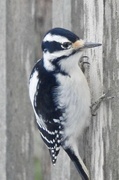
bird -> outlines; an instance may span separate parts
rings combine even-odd
[[[102,45],[99,43],[95,43],[87,42],[82,39],[78,36],[69,30],[57,27],[50,30],[45,34],[41,45],[43,54],[41,59],[37,61],[32,70],[29,80],[29,94],[34,113],[36,118],[36,122],[41,136],[49,151],[51,158],[52,163],[55,165],[57,160],[57,157],[61,148],[67,153],[70,159],[71,159],[83,180],[89,180],[89,173],[84,163],[79,154],[78,149],[78,139],[84,131],[85,128],[89,125],[90,119],[90,114],[91,98],[89,86],[84,74],[82,70],[79,65],[79,60],[81,57],[84,49],[96,47]]]

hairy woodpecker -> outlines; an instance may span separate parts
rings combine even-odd
[[[98,43],[88,43],[79,38],[78,36],[68,30],[60,28],[55,28],[47,32],[42,42],[42,47],[43,55],[42,59],[38,60],[33,69],[30,76],[29,87],[29,93],[32,106],[35,114],[38,127],[42,138],[49,150],[53,164],[55,164],[61,146],[65,150],[68,155],[75,165],[83,180],[89,180],[89,174],[87,169],[79,155],[78,150],[77,138],[80,136],[84,129],[89,124],[90,110],[90,104],[91,106],[90,97],[90,93],[87,81],[83,73],[78,64],[79,60],[82,55],[82,50],[86,48],[91,48],[102,45]]]

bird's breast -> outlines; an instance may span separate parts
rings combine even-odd
[[[57,100],[59,108],[61,108],[65,109],[65,112],[63,114],[63,118],[61,118],[65,120],[65,126],[68,126],[66,134],[69,134],[76,132],[77,135],[75,136],[79,136],[78,135],[87,125],[89,121],[90,109],[90,93],[87,81],[84,75],[80,69],[79,66],[76,72],[75,70],[70,76],[66,76],[60,75],[62,74],[57,75],[57,79],[60,85],[57,90],[58,93]],[[75,131],[79,131],[79,133],[78,133]],[[71,130],[70,128],[71,127]]]

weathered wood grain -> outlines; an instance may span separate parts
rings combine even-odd
[[[33,61],[34,57],[34,47],[33,43],[34,27],[34,1],[23,0],[19,1],[9,0],[11,1],[0,1],[0,22],[1,26],[0,31],[0,84],[1,88],[0,93],[0,180],[33,180],[33,152],[32,129],[33,115],[28,95],[28,79]]]
[[[111,1],[90,0],[92,1],[85,0],[63,1],[59,1],[53,0],[53,26],[57,25],[62,27],[69,28],[80,36],[89,41],[96,42],[101,42],[103,46],[97,48],[88,50],[83,53],[89,56],[90,67],[89,71],[89,75],[88,79],[91,91],[92,97],[92,102],[94,102],[105,92],[109,91],[109,96],[115,96],[114,99],[107,100],[103,102],[97,112],[97,116],[91,119],[91,123],[84,136],[79,144],[79,150],[87,165],[90,171],[91,180],[115,180],[119,179],[119,120],[118,121],[119,113],[119,92],[119,51],[119,0]],[[69,179],[79,179],[76,174],[74,167],[71,171]],[[58,177],[61,179],[60,173],[61,169],[60,169],[59,173],[57,172]],[[70,168],[69,164],[66,169]],[[62,168],[64,165],[62,162]],[[69,170],[66,171],[69,173]],[[58,170],[58,164],[57,167]]]

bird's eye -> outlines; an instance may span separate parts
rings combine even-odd
[[[71,47],[72,43],[70,42],[65,42],[60,46],[64,49],[69,49]]]

